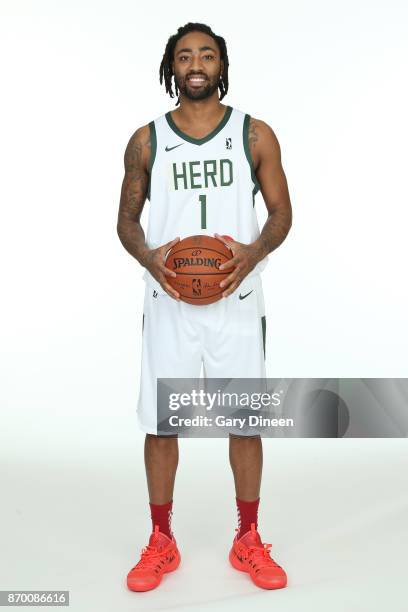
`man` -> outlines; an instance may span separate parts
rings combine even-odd
[[[265,344],[266,318],[260,274],[267,262],[268,254],[283,242],[291,226],[291,206],[286,179],[281,163],[279,143],[273,131],[267,124],[220,102],[228,90],[228,58],[225,40],[204,24],[188,23],[169,38],[160,68],[160,83],[164,80],[167,92],[173,97],[172,82],[174,78],[179,107],[138,129],[131,137],[125,152],[125,175],[122,187],[117,232],[124,247],[145,269],[146,292],[144,300],[141,386],[138,407],[138,423],[145,433],[145,462],[153,531],[139,561],[127,576],[128,589],[143,592],[157,587],[165,573],[175,570],[180,562],[180,554],[171,527],[173,492],[178,459],[178,437],[157,435],[156,382],[158,377],[198,378],[202,360],[205,377],[265,377]],[[257,586],[272,589],[286,587],[286,573],[269,555],[270,544],[263,544],[257,529],[262,465],[262,442],[260,436],[229,435],[229,456],[235,483],[238,524],[229,559],[234,568],[248,573]],[[176,274],[165,267],[165,254],[181,238],[198,234],[212,235],[231,248],[234,257],[220,268],[231,272],[221,284],[223,298],[210,305],[196,306],[183,302],[168,281]],[[254,195],[260,188],[269,214],[261,233],[256,220]],[[150,201],[149,227],[146,241],[140,219],[146,196]],[[229,160],[230,174],[228,180],[223,177],[222,160]]]

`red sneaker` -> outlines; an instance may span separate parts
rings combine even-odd
[[[285,587],[287,584],[287,576],[284,570],[270,557],[269,550],[272,546],[271,544],[262,543],[259,533],[255,530],[255,523],[251,523],[251,530],[246,533],[238,540],[236,533],[229,555],[229,559],[231,564],[235,569],[249,573],[252,580],[257,586],[267,589],[276,589]],[[237,527],[236,531],[239,531]]]
[[[155,589],[160,583],[164,574],[176,570],[180,564],[181,558],[174,535],[172,540],[166,535],[159,531],[159,526],[155,525],[154,531],[151,535],[147,546],[142,548],[140,561],[130,571],[127,576],[127,585],[130,590],[140,592]]]

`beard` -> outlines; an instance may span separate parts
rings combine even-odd
[[[208,98],[213,95],[216,90],[218,89],[221,72],[212,79],[210,77],[200,88],[189,86],[188,80],[185,78],[180,79],[174,74],[175,83],[180,93],[187,98],[191,100],[202,100]]]

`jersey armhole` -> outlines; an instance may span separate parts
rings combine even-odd
[[[251,175],[252,180],[254,184],[253,194],[253,207],[255,204],[255,197],[256,193],[260,190],[260,185],[255,173],[254,165],[249,145],[249,131],[250,115],[245,113],[243,124],[243,144],[246,157],[250,167]]]
[[[157,139],[156,135],[155,122],[151,121],[149,124],[150,138],[150,156],[148,168],[148,172],[149,176],[147,194],[147,198],[150,203],[151,191],[151,180],[152,170],[154,163],[156,155],[157,147]]]

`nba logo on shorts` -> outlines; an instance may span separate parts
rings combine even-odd
[[[230,138],[226,138],[226,149],[232,149],[232,139]]]

